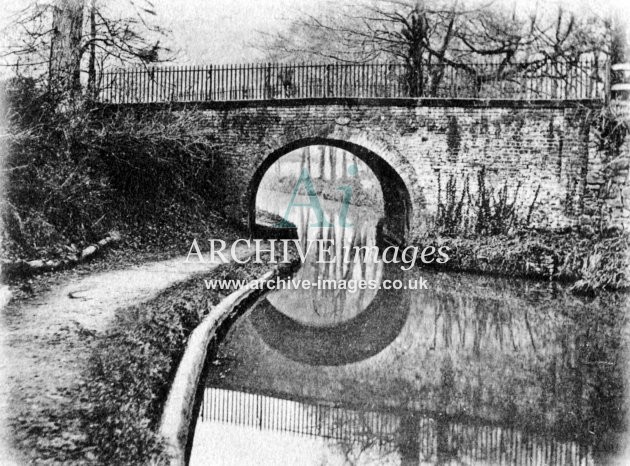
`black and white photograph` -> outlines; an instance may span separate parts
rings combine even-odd
[[[630,466],[630,4],[625,0],[3,0],[0,4],[0,465],[331,466]]]

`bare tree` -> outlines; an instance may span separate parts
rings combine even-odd
[[[311,162],[310,147],[312,146],[306,146],[300,149],[299,148],[300,154],[300,175],[305,169],[310,173],[311,166]]]
[[[53,5],[52,34],[50,48],[49,77],[48,83],[50,93],[57,98],[62,95],[72,98],[81,90],[80,75],[81,53],[81,39],[83,24],[83,0],[59,0]]]
[[[53,2],[33,1],[16,15],[8,28],[2,32],[9,39],[1,55],[5,65],[14,67],[16,73],[47,81],[49,90],[55,92],[60,89],[71,90],[74,95],[81,87],[81,72],[87,73],[88,94],[94,95],[98,86],[97,73],[99,69],[131,62],[140,63],[151,63],[165,59],[159,55],[167,50],[160,46],[160,38],[169,32],[149,22],[156,14],[150,0],[116,0],[112,1],[92,0],[86,6],[86,0],[54,0]]]
[[[123,64],[129,61],[148,63],[160,61],[159,53],[168,51],[160,46],[160,37],[168,33],[168,31],[149,22],[149,18],[156,16],[153,5],[149,0],[137,1],[128,0],[134,13],[122,15],[117,13],[111,2],[104,2],[97,0],[92,0],[94,4],[93,8],[95,19],[95,27],[98,32],[94,38],[90,37],[84,44],[84,50],[95,42],[96,50],[101,52],[101,61],[109,60],[115,63]]]
[[[609,42],[610,29],[605,21],[595,17],[586,17],[580,20],[560,8],[552,15],[518,13],[489,3],[468,6],[453,0],[426,2],[419,0],[365,0],[357,4],[342,6],[335,4],[333,9],[316,14],[304,14],[290,24],[286,31],[263,36],[263,48],[273,60],[312,60],[331,59],[348,62],[385,61],[403,63],[407,71],[406,81],[411,95],[435,95],[444,77],[446,66],[472,75],[478,86],[492,80],[508,78],[541,69],[546,63],[565,61],[575,62],[584,56],[597,57],[609,53]],[[491,66],[479,67],[480,62]]]
[[[325,146],[318,146],[319,150],[318,150],[319,172],[319,178],[324,180],[325,176]]]
[[[332,181],[336,181],[337,177],[336,173],[337,157],[337,150],[336,148],[332,146],[328,146],[328,150],[330,170],[330,180]]]
[[[88,95],[93,99],[96,95],[97,91],[96,72],[97,74],[96,65],[96,40],[97,36],[96,17],[96,0],[90,0],[89,15],[89,28],[90,26],[89,37],[90,41],[88,45],[89,54],[88,69]]]
[[[311,174],[312,168],[312,159],[311,148],[314,146],[306,146],[305,151],[306,149],[306,164],[308,171],[309,175],[312,176]]]

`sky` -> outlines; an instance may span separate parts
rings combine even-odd
[[[290,17],[302,11],[315,11],[318,5],[326,0],[197,0],[181,1],[155,0],[157,16],[165,18],[165,25],[172,30],[174,45],[182,51],[182,60],[189,60],[194,63],[221,63],[250,61],[262,55],[255,47],[257,31],[271,31],[285,24]]]
[[[168,45],[179,52],[175,61],[180,64],[239,63],[252,61],[261,58],[262,54],[255,46],[258,30],[271,32],[282,28],[289,20],[301,11],[314,12],[326,4],[350,3],[357,0],[151,0],[156,10],[156,23],[173,31]],[[487,0],[521,9],[535,10],[553,8],[560,3],[571,9],[582,11],[593,11],[603,15],[615,10],[630,18],[630,0]],[[30,4],[34,0],[0,0],[0,29],[9,22],[12,14]],[[120,5],[141,4],[148,0],[99,0],[99,2]],[[53,0],[38,0],[44,2]]]
[[[169,48],[179,51],[175,62],[184,64],[231,63],[250,61],[262,55],[253,45],[257,31],[270,31],[281,27],[287,19],[301,11],[315,11],[319,5],[331,0],[98,0],[102,4],[130,9],[132,4],[144,5],[148,1],[152,3],[156,12],[155,23],[172,31],[168,43]],[[31,4],[34,0],[0,0],[0,29],[4,28],[19,11]],[[54,0],[37,0],[43,3],[49,3]],[[5,38],[0,37],[0,44]]]
[[[280,29],[293,17],[302,12],[315,12],[324,6],[339,3],[353,4],[352,0],[153,0],[160,23],[172,30],[173,45],[181,51],[178,61],[185,63],[203,64],[208,63],[243,63],[263,56],[255,47],[257,31],[272,31]],[[566,8],[573,8],[579,11],[594,11],[604,16],[610,10],[625,11],[626,15],[630,16],[629,0],[494,0],[494,3],[501,3],[531,10],[553,7],[561,2]]]

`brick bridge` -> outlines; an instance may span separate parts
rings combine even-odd
[[[629,215],[622,198],[627,181],[627,165],[611,171],[609,162],[615,157],[600,147],[594,122],[603,99],[581,94],[574,98],[527,99],[522,97],[507,99],[485,98],[418,98],[377,96],[373,97],[285,97],[246,99],[247,95],[257,95],[255,90],[236,99],[191,99],[187,102],[166,102],[173,112],[194,108],[202,112],[203,118],[191,131],[210,132],[221,155],[223,183],[226,187],[224,209],[231,218],[248,225],[256,235],[255,199],[259,184],[266,170],[279,158],[293,150],[315,144],[335,146],[353,153],[370,167],[381,183],[386,213],[386,229],[407,241],[421,232],[427,220],[437,212],[438,199],[444,199],[447,180],[455,178],[460,192],[466,178],[471,193],[476,193],[481,171],[486,186],[495,189],[507,186],[510,201],[518,189],[518,207],[526,212],[535,200],[531,221],[538,228],[555,228],[595,223],[603,220],[609,225],[625,226]],[[166,105],[158,101],[119,101],[105,99],[105,105],[156,108]]]
[[[204,115],[202,126],[190,130],[211,131],[221,154],[224,173],[229,181],[224,207],[230,217],[254,227],[255,223],[255,202],[258,186],[266,170],[280,157],[297,148],[315,144],[326,144],[350,151],[367,164],[381,182],[389,230],[408,239],[419,233],[427,217],[436,213],[439,189],[443,200],[446,182],[451,175],[457,178],[459,188],[468,176],[471,192],[475,192],[479,172],[483,170],[486,185],[498,188],[506,185],[512,194],[518,187],[522,209],[527,209],[537,196],[532,222],[539,227],[550,228],[596,222],[603,214],[608,222],[619,224],[626,219],[619,188],[610,199],[600,199],[602,190],[609,192],[615,180],[604,174],[607,155],[599,147],[591,121],[598,104],[591,102],[545,102],[395,99],[319,99],[245,102],[195,105]]]

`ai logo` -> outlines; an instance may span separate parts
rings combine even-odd
[[[295,185],[288,205],[282,220],[275,226],[279,228],[288,228],[293,226],[288,220],[291,212],[294,207],[308,207],[313,210],[315,214],[316,222],[308,226],[310,227],[329,228],[335,226],[326,217],[320,203],[319,198],[315,190],[312,179],[308,170],[304,167]],[[340,186],[337,188],[343,192],[342,205],[339,214],[339,225],[344,228],[354,226],[347,223],[347,217],[349,209],[349,205],[352,195],[352,186]],[[300,189],[303,186],[308,197],[308,203],[302,203],[296,202],[296,197],[299,195]],[[354,164],[347,168],[349,176],[356,176],[358,172],[358,167]]]

